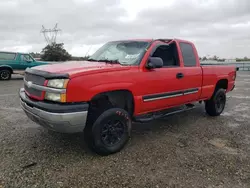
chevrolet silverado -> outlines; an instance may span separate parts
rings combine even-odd
[[[24,88],[21,88],[19,93],[21,106],[29,118],[47,129],[58,132],[69,133],[82,132],[86,143],[96,154],[107,155],[120,151],[130,139],[132,122],[146,122],[192,108],[196,102],[204,102],[207,114],[211,116],[218,116],[223,112],[226,102],[226,93],[234,89],[236,76],[236,66],[201,66],[195,45],[191,42],[178,39],[140,39],[138,40],[124,40],[108,42],[100,48],[86,61],[38,66],[26,69],[24,79]]]

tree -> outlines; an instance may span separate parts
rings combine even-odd
[[[205,55],[203,58],[202,56],[202,61],[206,61],[207,59],[207,57]]]
[[[219,56],[218,58],[215,54],[212,59],[213,60],[218,60],[219,58]]]
[[[66,61],[71,59],[71,55],[65,50],[63,46],[65,44],[61,43],[57,44],[58,43],[53,43],[48,45],[44,48],[43,48],[42,52],[41,59],[45,61]]]
[[[78,57],[73,56],[72,55],[71,60],[78,61],[83,61],[87,60],[90,56]]]
[[[36,52],[31,52],[30,55],[34,58],[40,58],[41,56],[41,54]]]

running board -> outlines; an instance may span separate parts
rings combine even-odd
[[[150,122],[150,121],[166,117],[167,116],[173,115],[176,114],[187,111],[191,110],[195,108],[195,106],[191,106],[192,105],[188,106],[184,106],[184,107],[180,109],[180,106],[179,109],[173,110],[174,109],[169,109],[164,111],[152,113],[147,114],[134,117],[134,121],[136,122],[143,123]]]

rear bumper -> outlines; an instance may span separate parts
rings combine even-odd
[[[84,130],[87,118],[88,111],[88,107],[89,107],[88,103],[74,104],[55,104],[38,101],[34,101],[25,95],[24,89],[21,89],[19,93],[20,99],[20,104],[22,108],[26,114],[31,120],[45,128],[56,132],[67,133],[74,133],[81,132]]]

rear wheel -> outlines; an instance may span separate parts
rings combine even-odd
[[[7,69],[2,69],[4,70],[0,70],[0,80],[10,80],[11,78],[11,71]]]
[[[222,89],[217,89],[214,93],[212,97],[212,98],[205,102],[205,108],[207,113],[211,116],[219,116],[223,111],[225,107],[226,101],[226,97],[225,90],[221,88]]]
[[[118,152],[125,146],[128,141],[130,137],[131,129],[131,119],[129,113],[123,109],[117,108],[111,108],[101,113],[98,117],[89,117],[94,119],[89,119],[86,127],[84,131],[84,135],[85,141],[91,150],[95,152],[100,155],[107,155],[112,154]]]

